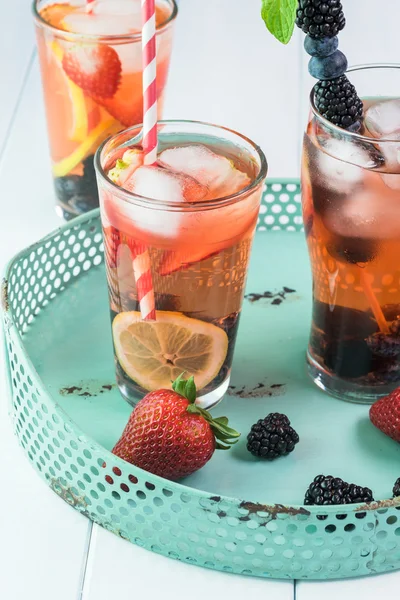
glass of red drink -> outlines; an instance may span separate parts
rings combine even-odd
[[[118,385],[124,397],[132,404],[150,390],[171,387],[171,382],[182,373],[194,376],[202,406],[211,406],[220,400],[228,388],[234,348],[240,316],[249,259],[267,167],[265,156],[253,142],[233,131],[205,123],[185,121],[161,121],[158,125],[158,159],[155,165],[143,165],[141,127],[129,129],[114,136],[99,148],[95,161],[99,190],[116,367]]]
[[[360,130],[356,132],[346,131],[334,125],[319,114],[311,93],[311,112],[305,135],[302,170],[303,213],[313,276],[313,316],[308,355],[309,373],[317,385],[335,396],[357,402],[371,402],[400,385],[400,87],[400,65],[373,65],[350,68],[350,77],[364,103],[364,114]]]
[[[58,213],[68,219],[98,206],[98,195],[93,160],[96,149],[108,136],[127,127],[140,123],[143,117],[141,28],[141,0],[97,0],[91,3],[91,14],[87,12],[86,0],[56,3],[51,0],[35,0],[33,6],[46,112],[53,175]],[[171,52],[173,25],[177,12],[176,0],[156,0],[157,52],[157,80],[158,116],[161,117]]]

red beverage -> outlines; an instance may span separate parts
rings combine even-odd
[[[94,154],[98,146],[110,135],[124,128],[141,122],[143,111],[142,89],[141,0],[97,0],[92,3],[92,14],[87,14],[86,3],[75,1],[57,4],[40,1],[35,4],[34,8],[39,56],[41,69],[53,174],[59,212],[67,219],[98,206],[98,196],[93,163]],[[172,43],[172,26],[177,10],[174,0],[156,0],[157,49],[157,72],[158,116],[161,118]]]
[[[102,217],[118,382],[124,396],[133,401],[146,391],[171,386],[171,381],[183,372],[194,376],[199,393],[207,406],[219,401],[228,388],[234,347],[240,315],[252,241],[257,220],[266,165],[264,155],[250,141],[228,130],[198,123],[167,122],[159,124],[158,165],[144,167],[138,131],[127,131],[111,140],[99,151],[97,165]],[[154,293],[155,315],[149,320],[144,319],[143,308],[151,309],[149,297],[140,290],[140,285],[147,285],[145,292]],[[148,269],[150,273],[148,282],[139,277]]]

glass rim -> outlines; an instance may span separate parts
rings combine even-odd
[[[142,33],[118,34],[106,35],[86,34],[66,31],[50,24],[42,17],[38,9],[41,0],[33,0],[31,7],[34,19],[37,25],[38,25],[44,29],[47,29],[71,40],[75,40],[102,43],[118,42],[131,41],[141,41],[142,37]],[[172,6],[172,11],[164,21],[156,27],[156,32],[160,33],[166,29],[175,19],[178,13],[178,6],[175,0],[165,0]]]
[[[268,167],[266,156],[260,147],[248,137],[232,129],[223,126],[201,121],[172,119],[174,120],[159,120],[157,126],[183,125],[205,126],[222,132],[226,131],[247,143],[258,157],[260,162],[258,174],[254,178],[246,187],[233,194],[196,202],[183,202],[158,200],[137,194],[124,189],[108,178],[101,164],[101,156],[107,145],[117,137],[128,132],[138,132],[121,146],[131,147],[137,141],[141,134],[143,125],[141,124],[130,127],[107,138],[97,149],[94,160],[95,170],[105,183],[109,190],[115,194],[119,199],[131,204],[138,204],[145,207],[163,210],[175,210],[175,212],[209,210],[236,203],[246,197],[262,184],[267,175]]]
[[[315,84],[310,93],[310,101],[311,109],[315,117],[326,126],[333,131],[343,135],[345,135],[352,139],[371,144],[382,143],[399,143],[399,141],[392,138],[373,138],[354,132],[344,129],[339,126],[332,123],[318,111],[315,102],[315,88],[317,84]],[[348,68],[345,74],[357,71],[380,69],[400,69],[400,63],[371,63],[369,64],[364,64],[354,65]]]

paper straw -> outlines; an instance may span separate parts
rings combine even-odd
[[[142,0],[142,65],[143,73],[142,77],[143,85],[143,141],[144,163],[148,165],[154,164],[157,160],[157,98],[156,75],[156,37],[155,4],[154,0]],[[156,319],[154,291],[151,269],[151,261],[147,247],[143,244],[130,241],[129,245],[133,256],[133,269],[142,319],[148,321]]]
[[[95,0],[86,0],[86,11],[89,15],[90,14],[93,12],[94,4]]]
[[[157,94],[156,71],[156,31],[155,4],[154,0],[142,0],[142,62],[143,102],[143,140],[144,162],[148,165],[154,164],[157,160]]]
[[[365,269],[361,269],[361,276],[360,276],[364,292],[369,302],[370,306],[378,325],[381,332],[387,334],[389,333],[389,327],[384,315],[381,307],[372,288],[368,274]]]
[[[140,242],[134,241],[132,237],[121,233],[120,236],[121,242],[125,244],[129,247],[133,259],[132,263],[133,271],[137,292],[140,310],[142,319],[148,321],[156,319],[154,291],[152,279],[150,255],[146,246]]]

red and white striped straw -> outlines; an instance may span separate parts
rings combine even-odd
[[[86,0],[86,12],[89,14],[91,14],[93,11],[95,0]]]
[[[142,74],[143,90],[143,148],[145,156],[144,162],[149,165],[154,164],[157,159],[157,92],[156,69],[156,29],[155,6],[154,0],[142,0],[142,66],[143,70]]]
[[[156,33],[155,4],[154,0],[142,0],[142,63],[143,73],[142,77],[143,85],[143,138],[144,164],[151,165],[157,162],[157,97],[156,74]],[[147,247],[143,244],[135,243],[135,249],[131,248],[133,256],[133,269],[142,319],[148,321],[156,319],[154,291],[151,269],[151,261]]]

